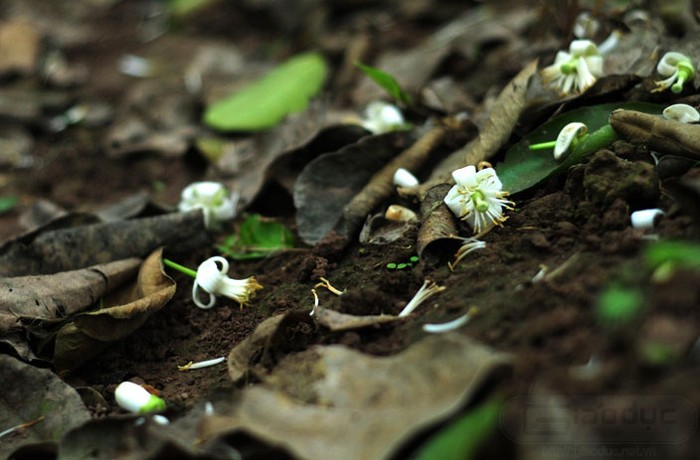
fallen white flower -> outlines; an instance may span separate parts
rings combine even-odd
[[[548,85],[552,85],[564,95],[568,95],[572,92],[581,93],[590,88],[603,73],[603,59],[596,45],[591,40],[575,40],[570,43],[569,52],[559,51],[556,56],[554,63],[541,71],[543,82]]]
[[[374,134],[380,134],[396,130],[402,127],[405,123],[401,111],[394,105],[381,101],[374,101],[369,104],[365,110],[365,117],[362,123],[363,127]]]
[[[231,298],[243,306],[247,304],[254,295],[262,286],[256,281],[255,277],[250,277],[240,280],[231,278],[227,276],[229,265],[228,261],[224,258],[219,256],[214,256],[204,261],[198,268],[192,292],[193,300],[198,307],[204,309],[212,308],[215,304],[217,295]],[[199,289],[203,290],[209,294],[209,301],[205,304],[199,298]],[[217,264],[217,262],[221,264],[221,269]]]
[[[182,212],[185,212],[196,209],[202,209],[204,217],[205,227],[212,228],[218,224],[234,218],[236,214],[236,208],[239,196],[238,193],[229,194],[227,188],[221,183],[210,181],[203,181],[201,182],[195,182],[186,187],[181,194],[181,200],[177,208]]]

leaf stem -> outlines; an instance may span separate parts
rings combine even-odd
[[[195,279],[198,273],[196,271],[165,258],[163,258],[163,263],[167,266],[181,272],[182,273],[190,276]]]

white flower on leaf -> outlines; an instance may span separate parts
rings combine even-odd
[[[234,279],[227,276],[229,265],[228,261],[224,258],[219,256],[214,256],[204,261],[198,268],[192,292],[193,300],[198,307],[204,309],[212,308],[216,303],[216,296],[222,296],[230,298],[239,303],[241,307],[247,304],[252,298],[258,290],[262,289],[262,287],[253,276],[242,280]],[[203,303],[199,297],[199,291],[200,289],[209,294],[209,302]],[[221,264],[220,269],[217,262]]]
[[[444,202],[457,217],[467,222],[476,234],[480,234],[491,229],[494,225],[500,225],[507,219],[503,215],[503,209],[512,209],[513,202],[506,199],[508,192],[502,191],[502,184],[493,168],[486,168],[477,172],[475,166],[471,165],[454,171],[452,175],[456,184],[450,190],[444,198]]]
[[[667,107],[663,110],[663,117],[670,120],[678,121],[684,123],[696,123],[700,122],[700,112],[693,107],[687,104],[674,104]]]
[[[603,59],[596,45],[591,40],[575,40],[570,44],[569,52],[559,51],[556,56],[554,63],[541,71],[542,78],[545,84],[554,86],[565,96],[572,92],[581,93],[590,88],[603,73]]]
[[[566,153],[581,139],[587,134],[587,127],[585,124],[578,122],[573,122],[566,125],[560,132],[557,137],[554,148],[553,155],[556,160],[561,159],[565,153]]]
[[[239,196],[238,193],[229,194],[227,188],[221,183],[210,181],[203,181],[201,182],[195,182],[186,187],[181,194],[181,200],[178,206],[179,211],[186,212],[195,209],[202,209],[204,217],[205,227],[210,228],[220,223],[234,218],[236,214],[236,208]]]
[[[380,134],[396,130],[402,128],[405,124],[403,116],[400,110],[394,105],[381,101],[374,101],[369,104],[365,110],[365,117],[362,122],[363,127],[374,134]]]
[[[670,87],[673,93],[679,93],[683,90],[683,86],[685,82],[693,78],[695,73],[692,62],[689,57],[681,53],[672,51],[666,53],[659,62],[657,66],[657,72],[662,76],[667,78],[663,80],[654,82],[657,87],[651,92],[658,92],[666,90]]]

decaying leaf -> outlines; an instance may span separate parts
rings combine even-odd
[[[341,331],[364,328],[381,324],[390,323],[400,319],[398,316],[385,314],[377,315],[353,315],[339,312],[318,306],[314,310],[314,317],[322,326],[326,327],[332,331]]]
[[[452,414],[466,403],[495,372],[509,368],[509,358],[458,334],[443,334],[424,338],[400,354],[388,357],[372,357],[341,346],[318,346],[290,356],[279,365],[280,371],[271,375],[266,384],[250,387],[238,393],[230,411],[205,418],[202,427],[203,440],[240,430],[252,434],[275,446],[283,447],[297,457],[309,459],[343,458],[348,459],[385,459],[414,434]]]
[[[57,273],[52,275],[28,276],[0,279],[0,342],[9,346],[22,358],[26,360],[35,359],[35,355],[30,349],[27,342],[27,327],[40,322],[54,322],[69,318],[94,305],[111,290],[116,288],[135,275],[141,263],[140,259],[131,258],[83,269]]]
[[[341,221],[337,227],[338,231],[349,239],[353,237],[356,231],[360,228],[366,217],[379,203],[390,195],[394,188],[393,177],[397,169],[402,168],[412,171],[417,171],[427,162],[430,154],[435,152],[449,133],[449,128],[438,126],[425,133],[413,144],[393,159],[372,176],[367,184],[351,200],[344,208]]]
[[[41,421],[31,427],[3,437],[0,443],[0,456],[10,459],[10,454],[21,446],[43,442],[55,444],[70,430],[90,420],[90,414],[83,404],[80,397],[75,390],[64,382],[55,374],[49,370],[34,367],[7,355],[0,355],[0,379],[3,383],[0,401],[0,431],[44,417]]]
[[[310,162],[299,175],[295,185],[294,200],[297,210],[296,219],[299,234],[306,243],[315,244],[337,225],[343,213],[343,208],[362,188],[372,176],[378,170],[400,151],[404,149],[413,138],[410,131],[398,131],[379,135],[366,137],[355,143],[342,148],[336,152],[327,153]],[[359,222],[364,221],[364,214]]]
[[[151,254],[142,264],[136,281],[114,293],[105,297],[103,307],[96,311],[83,313],[74,317],[73,321],[60,328],[55,337],[55,346],[53,358],[54,364],[58,369],[74,369],[92,358],[111,342],[127,337],[140,327],[150,315],[161,309],[174,295],[176,288],[175,282],[164,272],[162,262],[162,248]]]
[[[184,252],[209,245],[210,238],[205,228],[201,211],[197,210],[186,213],[175,213],[154,217],[55,229],[50,225],[45,229],[35,230],[8,241],[0,247],[0,275],[5,277],[56,273],[133,257],[144,257],[157,248],[163,246],[170,246],[174,252]]]
[[[234,382],[248,376],[251,371],[256,375],[262,375],[253,369],[259,365],[266,367],[271,367],[276,359],[275,355],[280,353],[274,348],[287,348],[295,346],[301,346],[304,341],[300,340],[297,333],[297,344],[285,343],[289,331],[293,331],[299,327],[314,328],[313,320],[307,313],[290,311],[284,314],[273,316],[260,323],[253,332],[230,351],[227,360],[229,376]]]
[[[438,259],[454,255],[459,246],[459,241],[453,237],[459,233],[453,213],[449,209],[444,202],[444,198],[452,186],[445,184],[440,184],[429,189],[421,201],[421,211],[422,221],[417,240],[417,250],[419,257],[437,256]]]
[[[488,121],[477,138],[469,143],[463,148],[453,153],[440,164],[432,173],[431,179],[448,179],[451,172],[467,165],[475,165],[482,161],[487,160],[497,152],[510,137],[517,122],[526,106],[527,100],[526,96],[529,82],[537,70],[538,61],[534,60],[517,74],[500,93],[494,104],[494,108],[489,117]]]
[[[667,119],[660,116],[633,110],[616,110],[610,116],[610,123],[615,131],[626,139],[644,142],[648,145],[649,149],[664,154],[676,155],[694,160],[700,160],[700,126]]]

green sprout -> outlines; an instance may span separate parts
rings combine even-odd
[[[394,262],[386,264],[386,268],[390,270],[403,270],[409,268],[411,268],[420,261],[418,256],[413,256],[409,258],[408,262],[394,263]]]
[[[356,66],[382,88],[399,103],[410,107],[413,103],[411,96],[403,90],[397,80],[390,74],[368,65],[363,64],[359,62],[355,62],[355,66]]]

